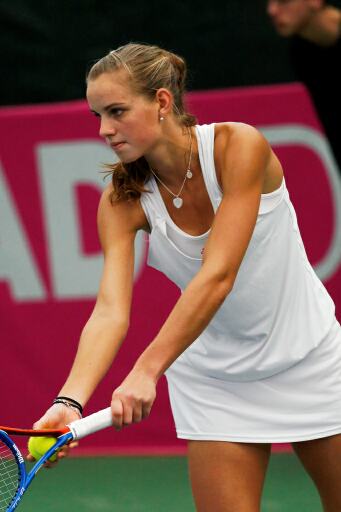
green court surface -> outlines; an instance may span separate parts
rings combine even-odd
[[[74,457],[64,461],[55,468],[40,471],[19,508],[23,512],[37,511],[52,512],[73,512],[77,511],[92,512],[188,512],[195,510],[192,498],[187,474],[186,459],[182,457]],[[262,508],[262,512],[321,512],[320,500],[310,480],[295,457],[290,453],[272,455],[266,482]]]

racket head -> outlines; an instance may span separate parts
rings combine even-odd
[[[26,479],[26,470],[23,456],[17,446],[12,440],[4,431],[0,430],[0,512],[5,512],[13,510],[23,493]]]
[[[52,456],[62,447],[68,443],[73,439],[73,435],[69,430],[58,438],[56,442],[35,464],[28,474],[27,473],[23,456],[18,448],[6,432],[0,430],[0,512],[11,512],[15,510],[22,497],[34,478],[36,474],[47,461]]]
[[[112,420],[111,409],[107,408],[82,419],[74,421],[61,430],[49,429],[38,430],[24,429],[19,429],[11,427],[0,427],[0,457],[0,512],[13,512],[38,471],[59,449],[73,440],[79,439],[97,431],[112,425]],[[27,473],[23,456],[18,448],[8,434],[12,435],[39,436],[58,436],[56,443],[37,461],[31,470]]]

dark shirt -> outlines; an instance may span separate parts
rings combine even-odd
[[[340,130],[341,122],[341,76],[340,72],[341,56],[341,38],[334,45],[327,47],[322,47],[298,37],[292,39],[291,51],[292,53],[292,60],[296,74],[299,80],[305,84],[311,95],[319,117],[324,127],[327,136],[331,145],[340,170],[341,168],[341,134]]]

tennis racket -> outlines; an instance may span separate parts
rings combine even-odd
[[[53,429],[34,430],[26,429],[19,429],[7,427],[0,427],[0,512],[11,512],[16,509],[22,497],[30,485],[35,476],[44,463],[62,447],[74,440],[80,439],[90,434],[112,425],[112,418],[111,409],[107,408],[82,419],[78,420],[72,422],[64,428],[59,430]],[[27,473],[24,458],[16,445],[11,438],[12,435],[35,436],[50,436],[57,437],[57,441],[35,464],[29,473]]]

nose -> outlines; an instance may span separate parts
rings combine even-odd
[[[112,121],[104,116],[102,116],[101,119],[99,134],[101,137],[106,138],[110,136],[112,136],[116,134],[116,129]]]

